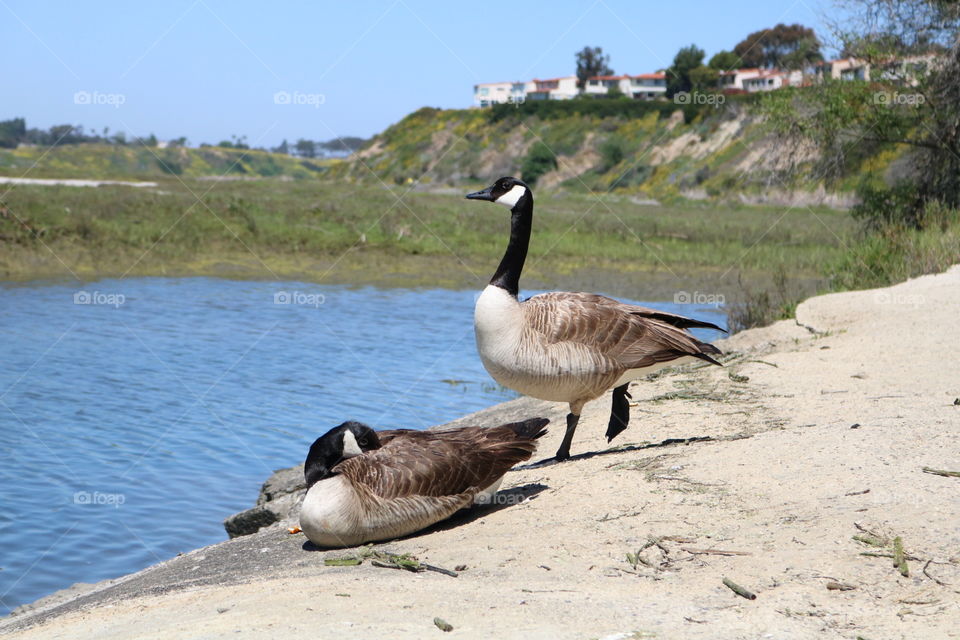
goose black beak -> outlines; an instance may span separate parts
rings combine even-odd
[[[466,196],[467,199],[494,201],[494,196],[493,198],[492,191],[493,187],[492,186],[480,191],[469,193]]]

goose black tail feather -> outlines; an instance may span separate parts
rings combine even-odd
[[[667,313],[661,313],[644,311],[642,312],[633,312],[637,315],[640,315],[661,321],[681,329],[698,328],[702,328],[716,330],[725,333],[729,332],[718,325],[712,323]]]
[[[697,358],[718,366],[723,366],[721,363],[706,353],[702,352],[700,353],[690,354]],[[722,352],[717,348],[707,344],[700,344],[701,348],[706,347],[712,347],[712,350],[703,349],[704,350],[718,355],[722,355]]]

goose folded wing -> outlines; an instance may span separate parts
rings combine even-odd
[[[393,440],[379,449],[345,460],[335,467],[333,471],[345,475],[356,487],[362,487],[377,497],[387,499],[416,496],[440,497],[457,495],[466,492],[476,493],[493,480],[487,480],[488,471],[483,464],[465,465],[447,445],[405,436],[398,440]]]
[[[597,294],[579,293],[552,293],[535,296],[524,302],[523,306],[529,326],[551,344],[565,342],[577,343],[589,349],[596,357],[618,368],[630,369],[641,368],[687,356],[691,356],[715,362],[708,354],[720,353],[716,347],[699,341],[684,330],[679,324],[699,322],[670,314],[668,320],[657,316],[665,315],[657,311],[623,303]]]

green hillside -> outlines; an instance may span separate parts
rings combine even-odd
[[[489,181],[497,176],[510,174],[536,180],[540,190],[558,187],[570,191],[616,191],[664,201],[740,196],[748,202],[760,201],[771,192],[805,193],[823,188],[817,181],[787,170],[799,159],[786,155],[766,130],[754,107],[758,96],[727,97],[725,104],[696,106],[626,100],[579,100],[499,106],[492,109],[450,110],[422,108],[385,130],[351,160],[331,168],[330,175],[358,180],[439,187]],[[900,150],[880,147],[871,148],[828,188],[848,195],[861,179],[877,179],[887,172]],[[801,158],[812,167],[817,158]]]
[[[130,145],[79,144],[50,147],[22,146],[16,149],[0,149],[0,176],[21,176],[25,174],[32,178],[84,178],[97,179],[120,178],[140,179],[173,176],[191,177],[228,176],[314,178],[323,175],[333,161],[304,159],[263,151],[214,147],[188,148],[180,147],[163,149],[152,147]]]

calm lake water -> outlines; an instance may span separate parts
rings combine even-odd
[[[192,278],[141,278],[76,285],[11,285],[0,288],[0,506],[0,613],[77,582],[91,582],[123,575],[189,550],[226,539],[221,520],[254,504],[260,485],[273,470],[300,463],[314,437],[349,418],[381,428],[434,426],[515,396],[489,379],[476,354],[471,323],[475,291],[387,289]],[[725,324],[721,310],[648,303]]]

